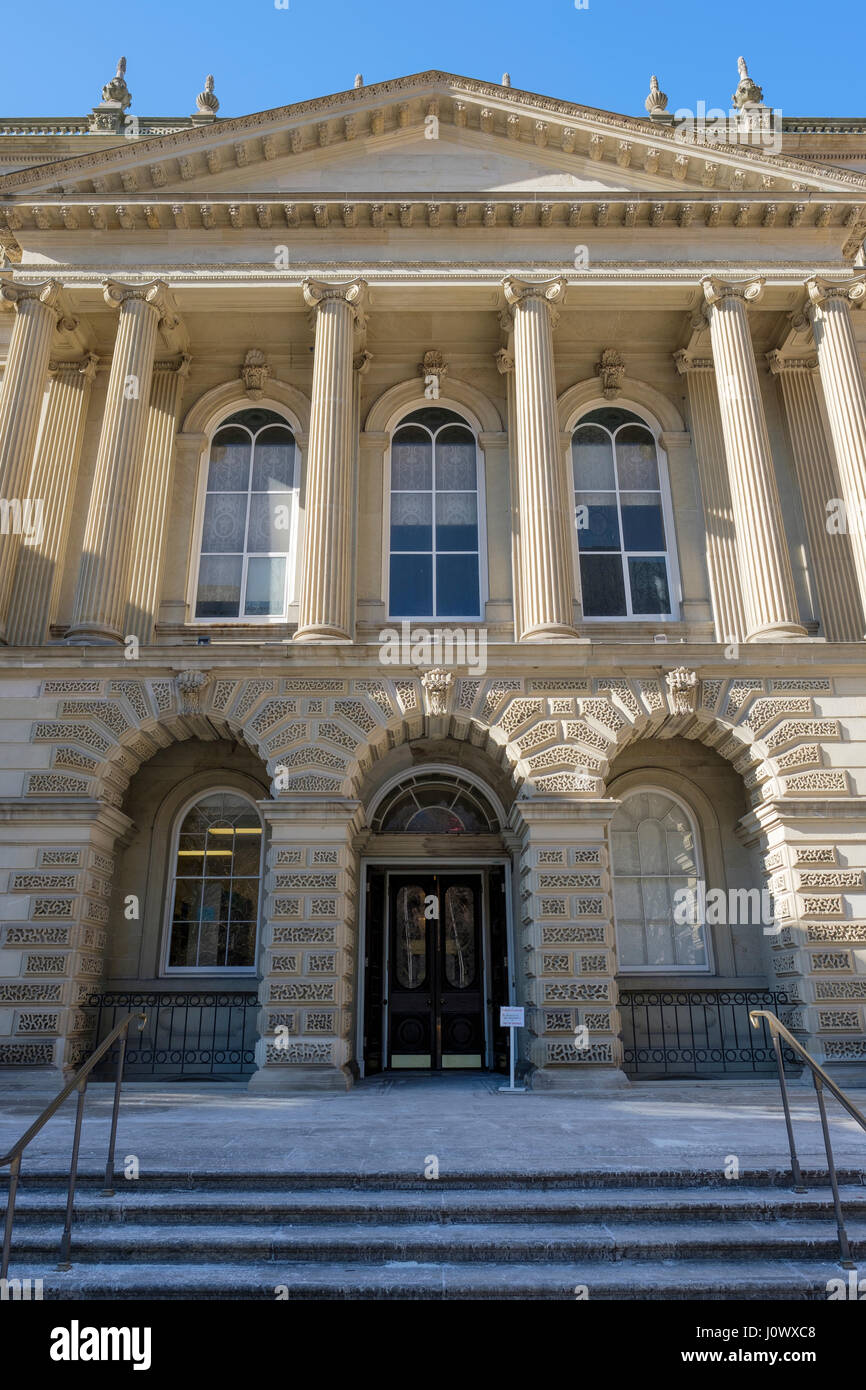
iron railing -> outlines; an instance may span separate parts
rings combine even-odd
[[[783,1062],[782,1036],[791,1052],[808,1067],[812,1077],[817,1099],[830,1181],[833,1197],[842,1268],[856,1269],[845,1228],[823,1092],[825,1086],[854,1120],[866,1131],[866,1117],[809,1054],[774,1014],[759,1009],[750,1014],[751,1026],[769,1028],[772,1034],[785,1118],[791,1160],[794,1191],[807,1192],[797,1155]]]
[[[650,1078],[708,1078],[721,1075],[771,1075],[775,1069],[775,1050],[769,1029],[762,1028],[757,1038],[750,1024],[750,1010],[767,1006],[775,1008],[788,1002],[787,996],[775,991],[715,989],[623,990],[619,994],[623,1039],[623,1067],[628,1074]],[[786,1065],[797,1065],[793,1051],[783,1053]]]
[[[148,1023],[140,1038],[127,1051],[126,1080],[159,1079],[164,1080],[201,1079],[230,1081],[251,1075],[255,1069],[255,1049],[257,1015],[259,1008],[257,991],[221,992],[109,992],[92,996],[88,1002],[96,1011],[96,1044],[114,1027],[119,1011],[130,1008],[146,1010]],[[113,1057],[107,1057],[103,1065],[107,1069]]]
[[[116,1078],[103,1195],[114,1196],[114,1162],[121,1087],[128,1030],[135,1018],[141,1031],[146,1021],[145,1015],[129,1015],[115,1026],[103,1042],[6,1155],[0,1157],[0,1168],[10,1165],[10,1175],[0,1267],[0,1279],[5,1280],[8,1272],[15,1205],[23,1152],[72,1092],[78,1090],[78,1095],[64,1227],[62,1234],[58,1270],[70,1269],[71,1235],[80,1144],[87,1084],[91,1075],[116,1042]]]

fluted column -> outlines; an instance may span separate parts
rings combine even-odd
[[[707,569],[709,576],[716,640],[722,643],[738,642],[745,638],[745,623],[739,572],[736,537],[724,447],[714,366],[711,358],[696,357],[682,349],[673,355],[677,369],[687,379],[689,404],[703,505]]]
[[[138,523],[135,505],[149,403],[157,329],[169,306],[168,290],[160,281],[136,287],[108,281],[105,288],[106,303],[120,310],[73,613],[67,640],[76,643],[121,643],[133,539]]]
[[[311,415],[307,469],[303,569],[296,641],[350,641],[353,633],[352,537],[353,533],[355,460],[354,333],[364,327],[364,306],[367,288],[364,281],[333,283],[310,280],[304,282],[304,297],[316,317]]]
[[[702,282],[709,313],[710,330],[735,526],[746,623],[746,641],[771,641],[807,635],[799,617],[768,432],[761,397],[746,307],[761,297],[763,281],[733,284],[715,277],[706,277]]]
[[[65,310],[61,287],[54,280],[27,286],[3,279],[0,283],[0,299],[13,304],[16,311],[0,398],[0,498],[9,503],[23,501],[24,489],[33,458],[49,362],[51,343],[57,325]],[[21,537],[10,526],[8,532],[0,538],[0,641],[5,643],[9,605]]]
[[[841,285],[829,282],[820,277],[813,277],[807,283],[810,304],[808,309],[817,348],[819,369],[825,396],[841,486],[841,495],[846,508],[853,559],[862,606],[866,614],[866,385],[851,320],[851,306],[866,303],[866,278],[860,277]]]
[[[574,622],[574,571],[571,533],[573,505],[566,492],[557,414],[552,332],[556,313],[554,302],[564,294],[565,281],[527,282],[508,276],[502,287],[512,312],[520,549],[520,640],[568,639],[578,637]]]
[[[23,540],[15,573],[9,617],[9,641],[17,645],[35,645],[43,642],[56,616],[90,394],[97,367],[97,357],[90,352],[82,360],[51,363],[48,397],[27,488],[28,497],[42,499],[42,536]]]
[[[179,359],[156,363],[153,373],[135,510],[137,523],[132,539],[129,575],[129,592],[124,623],[124,634],[136,634],[143,645],[151,641],[157,612],[165,549],[168,510],[171,492],[174,451],[177,421],[184,381],[189,371],[190,357],[186,353]]]
[[[821,406],[817,358],[785,356],[780,350],[767,353],[768,368],[779,379],[797,480],[802,500],[812,562],[815,572],[823,633],[829,641],[859,640],[863,634],[864,624],[849,538],[845,533],[830,533],[827,526],[827,510],[830,499],[841,497],[839,480]]]

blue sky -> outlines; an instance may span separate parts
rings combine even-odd
[[[727,109],[737,81],[736,57],[745,54],[752,77],[764,87],[765,101],[792,116],[866,115],[861,25],[851,0],[824,0],[819,8],[802,0],[725,0],[725,4],[624,0],[566,0],[387,0],[287,0],[216,0],[83,0],[41,0],[39,7],[40,57],[33,57],[23,29],[0,71],[0,115],[81,116],[97,101],[121,54],[127,55],[132,111],[145,116],[190,114],[207,73],[214,72],[221,116],[239,115],[346,89],[360,70],[369,83],[435,67],[496,82],[507,69],[516,87],[611,110],[641,115],[651,73],[657,73],[673,109],[705,103]]]

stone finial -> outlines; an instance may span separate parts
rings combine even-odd
[[[115,75],[102,89],[102,102],[118,106],[123,111],[131,104],[132,98],[125,80],[127,61],[125,57],[121,57],[118,62]]]
[[[733,104],[738,110],[747,106],[760,105],[763,101],[763,90],[750,77],[745,59],[741,56],[736,60],[740,79],[736,90],[731,99]]]
[[[364,87],[364,82],[363,75],[359,73],[355,75],[354,82],[354,88],[357,89]]]
[[[423,687],[427,714],[432,716],[439,715],[445,715],[447,711],[449,690],[453,682],[453,674],[444,667],[434,667],[424,672],[421,677],[421,682]]]
[[[666,676],[666,682],[674,712],[678,714],[687,714],[695,712],[698,680],[696,672],[683,667],[679,667],[668,672]]]
[[[199,712],[201,705],[201,697],[211,678],[209,673],[200,670],[186,669],[177,673],[175,677],[175,685],[181,713],[190,714]]]
[[[198,114],[215,116],[219,108],[220,104],[214,92],[214,75],[207,75],[203,91],[199,93],[196,99],[196,106]]]
[[[502,76],[502,80],[501,85],[504,87],[511,87],[511,78],[510,73],[506,72]]]
[[[645,100],[645,107],[650,116],[657,116],[665,113],[668,103],[668,95],[660,91],[657,76],[652,75],[650,81],[650,91]]]
[[[265,387],[270,371],[265,355],[261,350],[253,348],[247,351],[240,374],[243,381],[246,394],[253,400],[261,399],[264,394]]]
[[[595,367],[596,375],[600,378],[605,399],[615,399],[621,392],[625,375],[625,362],[621,355],[614,349],[607,349],[602,352],[601,358]]]

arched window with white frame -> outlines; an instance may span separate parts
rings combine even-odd
[[[254,803],[239,791],[219,789],[200,794],[178,817],[173,845],[174,865],[169,887],[168,926],[164,962],[166,973],[250,973],[255,970],[263,853],[263,826]]]
[[[196,621],[285,621],[293,594],[298,502],[298,452],[293,431],[287,420],[273,410],[248,408],[234,413],[220,423],[210,445],[201,506],[200,539],[195,588],[194,613]]]
[[[396,618],[457,619],[479,621],[482,615],[482,572],[483,526],[480,460],[475,435],[465,420],[453,411],[434,407],[415,410],[403,418],[395,430],[391,446],[389,527],[389,615]]]
[[[612,877],[619,966],[621,972],[693,973],[710,971],[711,963],[705,925],[700,912],[702,872],[699,838],[695,820],[685,804],[666,790],[645,786],[626,793],[611,821]]]
[[[604,407],[591,410],[579,420],[572,434],[573,478],[584,618],[675,618],[672,514],[665,464],[654,433],[640,416],[622,407]]]

